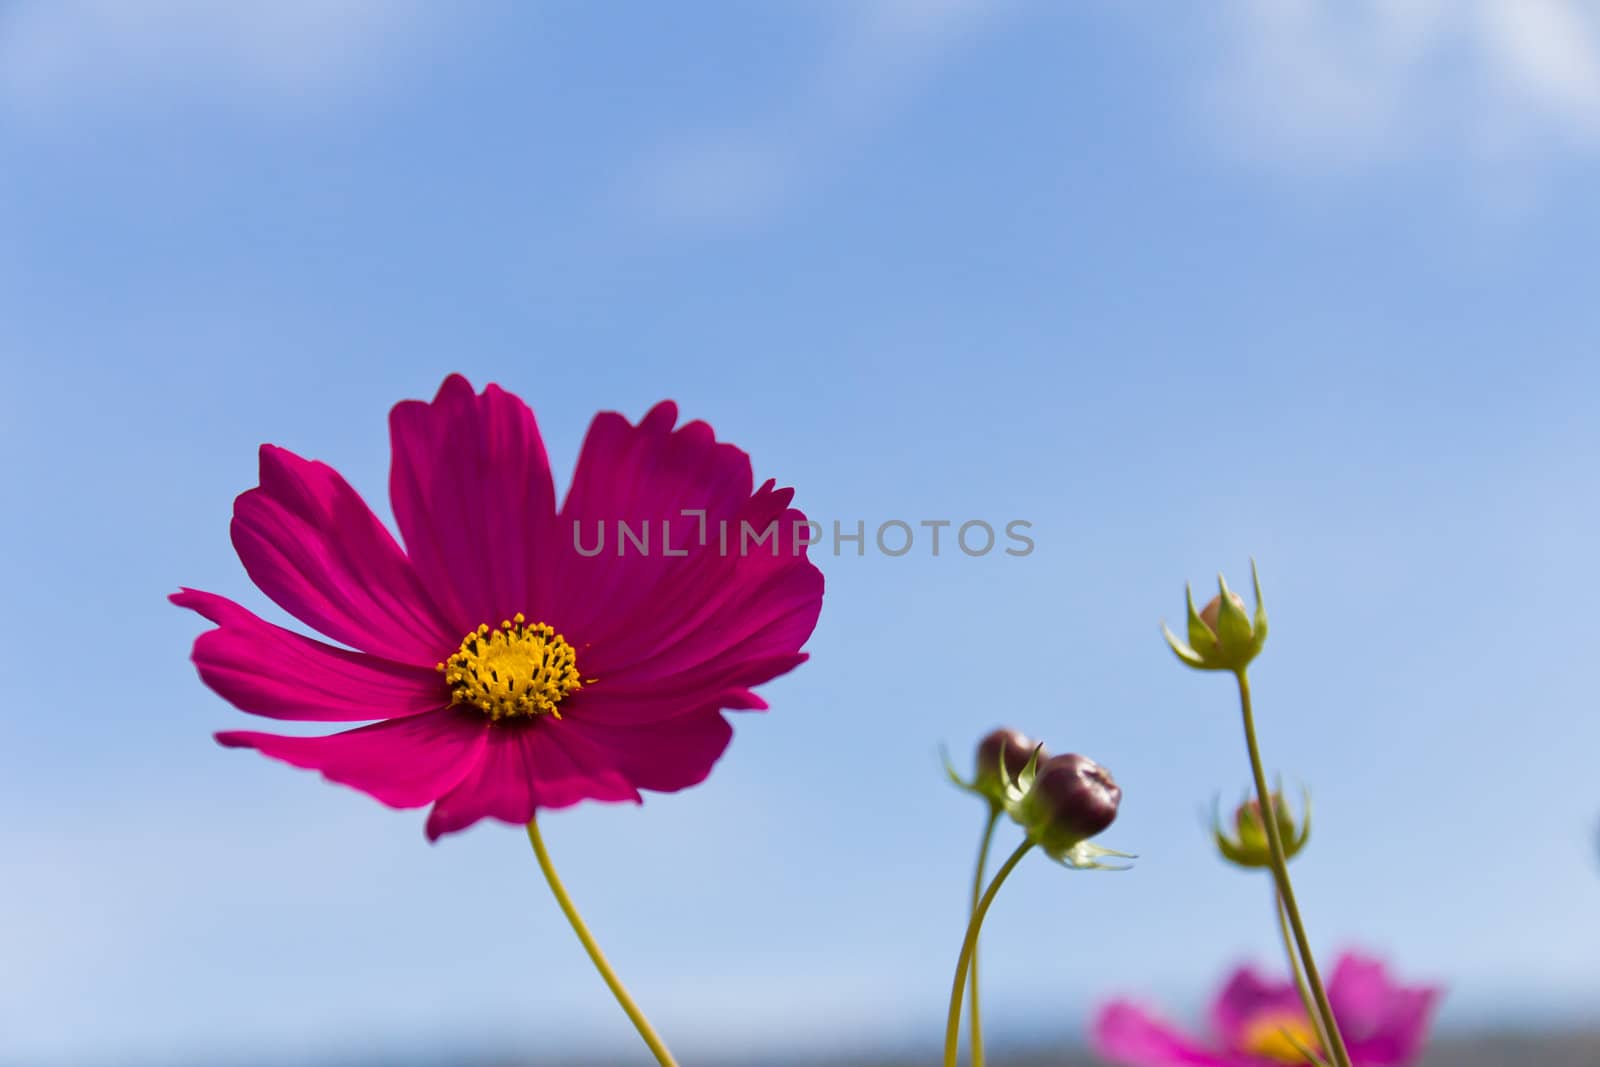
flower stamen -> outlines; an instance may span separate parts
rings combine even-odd
[[[550,714],[560,719],[559,702],[582,686],[574,647],[545,623],[528,624],[521,612],[492,629],[485,623],[466,635],[456,653],[436,667],[450,687],[453,704],[475,706],[493,720]]]
[[[1307,1059],[1301,1049],[1318,1050],[1320,1041],[1308,1020],[1298,1013],[1275,1013],[1261,1015],[1246,1025],[1241,1045],[1250,1053],[1279,1063],[1299,1065],[1307,1064]]]

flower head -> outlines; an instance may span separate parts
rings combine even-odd
[[[1115,1001],[1103,1007],[1094,1022],[1091,1038],[1096,1052],[1108,1061],[1133,1067],[1265,1067],[1309,1063],[1301,1049],[1317,1050],[1316,1032],[1304,1010],[1293,981],[1266,981],[1250,968],[1235,971],[1212,1004],[1210,1041],[1190,1037],[1129,1001]],[[1355,1067],[1402,1067],[1415,1061],[1424,1047],[1433,1009],[1442,991],[1433,986],[1402,986],[1391,981],[1381,961],[1348,953],[1338,960],[1327,991]]]
[[[1246,611],[1243,599],[1229,588],[1225,578],[1219,575],[1219,593],[1199,611],[1195,609],[1191,590],[1186,589],[1188,643],[1181,641],[1163,624],[1163,633],[1170,647],[1182,662],[1195,669],[1241,671],[1259,654],[1267,637],[1268,627],[1256,568],[1252,561],[1252,576],[1256,605],[1253,617]]]
[[[1270,846],[1258,799],[1252,798],[1245,801],[1236,809],[1233,820],[1233,833],[1231,837],[1214,814],[1213,835],[1220,854],[1232,864],[1250,868],[1265,868],[1271,865]],[[1303,815],[1298,825],[1288,803],[1279,790],[1270,794],[1270,806],[1274,814],[1286,861],[1296,856],[1308,842],[1311,823],[1311,804],[1309,792],[1303,794]]]
[[[526,824],[539,808],[561,808],[585,799],[640,802],[640,790],[675,791],[703,781],[732,736],[722,711],[766,708],[752,688],[798,666],[820,610],[824,580],[806,557],[805,515],[789,507],[793,490],[754,485],[749,457],[698,421],[675,428],[677,407],[664,401],[635,426],[616,413],[599,414],[589,428],[569,491],[558,508],[547,456],[533,414],[520,399],[492,385],[479,395],[463,377],[450,376],[432,403],[405,400],[392,410],[390,497],[404,549],[337,471],[272,445],[261,447],[259,484],[236,499],[231,538],[248,575],[270,599],[335,645],[268,623],[228,599],[187,588],[170,599],[218,625],[195,640],[193,659],[205,683],[243,711],[279,720],[372,723],[325,737],[228,730],[216,736],[225,746],[251,748],[402,808],[432,805],[426,831],[432,839],[487,818]]]

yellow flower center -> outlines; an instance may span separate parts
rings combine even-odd
[[[1273,1013],[1251,1020],[1245,1029],[1242,1041],[1245,1051],[1285,1064],[1303,1065],[1310,1062],[1301,1049],[1317,1051],[1318,1043],[1316,1033],[1304,1016],[1298,1013]]]
[[[559,704],[563,698],[582,687],[574,647],[545,623],[528,624],[521,612],[492,629],[485,623],[465,636],[457,652],[437,667],[451,690],[453,704],[474,706],[494,720],[550,714],[560,719]]]

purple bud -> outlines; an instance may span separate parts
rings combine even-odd
[[[1079,754],[1065,754],[1049,759],[1040,765],[1027,802],[1027,821],[1030,831],[1049,848],[1069,847],[1104,831],[1116,818],[1122,792],[1107,769]]]
[[[1000,771],[1002,763],[1011,780],[1015,780],[1031,759],[1039,744],[1015,729],[1001,728],[991,732],[980,741],[976,755],[976,784],[985,791],[999,790],[1005,781]],[[1041,749],[1039,759],[1044,760],[1046,755]]]

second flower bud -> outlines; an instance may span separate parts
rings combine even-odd
[[[1123,793],[1109,771],[1086,756],[1065,753],[1040,763],[1031,785],[1018,806],[1017,816],[1032,840],[1054,858],[1071,866],[1100,866],[1093,861],[1099,854],[1123,855],[1088,845],[1088,840],[1108,828],[1115,820]]]
[[[1218,818],[1214,817],[1213,834],[1219,853],[1228,861],[1238,866],[1249,868],[1266,868],[1271,866],[1270,844],[1258,799],[1248,799],[1236,809],[1233,820],[1234,836],[1229,837]],[[1309,793],[1303,795],[1303,814],[1298,824],[1287,802],[1278,790],[1269,794],[1270,805],[1286,859],[1291,859],[1301,851],[1309,839],[1311,816],[1311,805]]]

